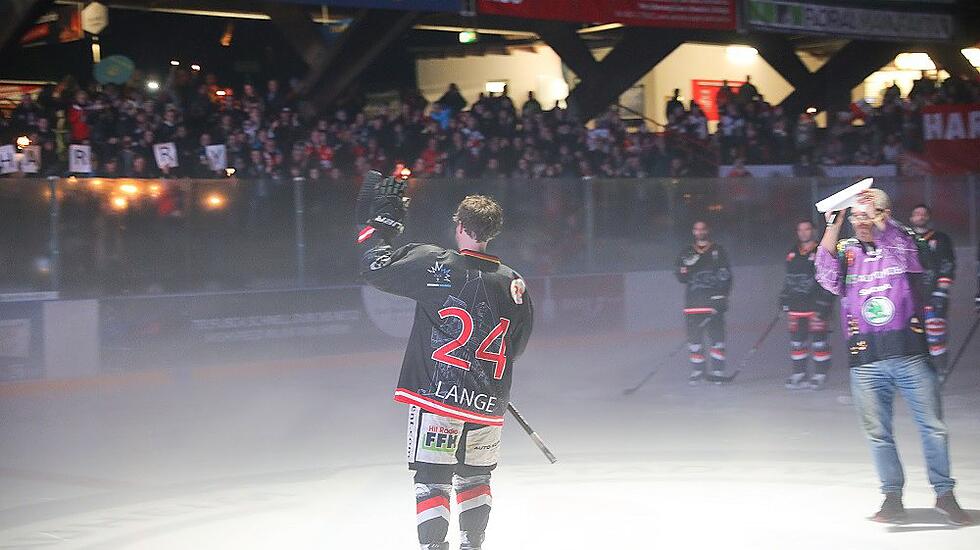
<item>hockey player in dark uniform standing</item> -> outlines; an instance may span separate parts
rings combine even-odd
[[[813,223],[809,220],[801,220],[796,225],[797,244],[787,253],[785,283],[779,299],[780,305],[787,317],[791,348],[790,353],[793,370],[785,385],[789,389],[808,389],[820,390],[825,386],[831,353],[828,337],[828,321],[834,298],[815,281],[815,261],[818,244],[816,240]],[[813,360],[813,372],[808,376],[807,367],[810,356]]]
[[[956,263],[952,241],[947,234],[936,230],[931,226],[931,210],[926,204],[919,204],[911,210],[910,225],[928,246],[931,256],[929,278],[935,283],[925,309],[925,326],[931,359],[939,373],[946,374],[948,358],[946,345],[948,332],[947,317],[949,294],[955,279]]]
[[[467,196],[459,205],[453,218],[458,251],[425,244],[410,244],[394,249],[389,241],[401,231],[405,207],[401,195],[405,182],[370,172],[360,194],[358,211],[362,225],[358,238],[361,255],[360,273],[369,284],[387,292],[411,298],[417,302],[415,318],[394,399],[409,406],[407,455],[410,469],[414,470],[418,535],[422,550],[447,550],[451,492],[455,491],[459,515],[461,550],[479,550],[483,542],[491,508],[490,476],[498,461],[503,415],[507,409],[515,359],[525,349],[532,327],[532,306],[523,277],[486,252],[486,246],[502,227],[501,206],[487,196]]]
[[[710,240],[710,228],[705,221],[696,221],[692,227],[694,242],[682,251],[676,261],[675,275],[680,282],[686,285],[684,310],[691,368],[690,383],[695,384],[704,378],[718,382],[722,381],[726,374],[725,326],[724,315],[728,308],[728,299],[732,285],[732,272],[724,249]],[[712,370],[710,375],[705,374],[706,358],[704,352],[705,335],[707,337]]]

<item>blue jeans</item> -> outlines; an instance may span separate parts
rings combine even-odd
[[[955,482],[950,476],[947,427],[943,420],[938,377],[925,355],[912,355],[881,360],[850,369],[851,391],[866,436],[870,444],[873,458],[883,493],[902,493],[905,477],[893,437],[893,401],[897,390],[907,403],[920,433],[928,471],[928,478],[937,495],[943,495],[953,490]]]

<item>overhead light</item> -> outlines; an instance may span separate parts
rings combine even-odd
[[[624,26],[622,23],[607,23],[579,29],[576,32],[579,34],[586,34],[605,31],[618,29]]]
[[[198,64],[192,64],[190,67],[192,71],[199,71],[201,70],[201,66]]]
[[[461,44],[467,44],[476,42],[478,38],[476,31],[472,30],[464,30],[459,32],[458,39]]]
[[[220,90],[220,89],[215,92],[215,94],[218,96],[222,97],[227,95],[227,92],[224,90]]]
[[[497,35],[521,38],[539,38],[538,34],[533,32],[503,29],[463,27],[457,26],[435,25],[414,25],[413,30],[459,33],[461,31],[473,31],[483,35]]]
[[[229,167],[225,169],[225,173],[226,177],[231,177],[236,173],[236,169],[233,167]]]
[[[16,138],[16,144],[19,149],[23,149],[31,144],[29,137],[25,135],[23,135]]]
[[[894,65],[901,70],[914,70],[923,71],[936,69],[936,65],[926,52],[908,52],[899,54],[894,61]]]
[[[745,64],[752,63],[758,55],[758,51],[754,47],[742,45],[731,45],[726,48],[726,58],[731,62],[737,64]]]
[[[817,109],[814,107],[810,107],[806,109],[806,113],[809,114],[815,114],[817,113]]]
[[[980,68],[980,48],[974,47],[970,48],[966,48],[961,50],[961,52],[969,61],[974,67]]]
[[[147,81],[146,86],[148,90],[152,91],[156,91],[158,90],[160,86],[159,82],[152,80],[151,81]]]
[[[177,60],[171,60],[170,63],[171,66],[175,66],[175,67],[180,65],[180,62]]]

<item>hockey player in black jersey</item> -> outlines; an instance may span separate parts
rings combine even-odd
[[[401,230],[406,205],[401,196],[405,184],[397,178],[382,179],[380,173],[370,172],[359,196],[361,274],[367,282],[384,291],[411,298],[417,302],[415,318],[394,399],[409,405],[408,466],[414,470],[418,535],[422,550],[447,550],[451,492],[455,489],[461,533],[461,550],[480,550],[491,509],[490,476],[497,463],[504,412],[507,408],[515,359],[524,350],[532,328],[533,308],[522,276],[485,251],[488,242],[499,232],[502,224],[502,208],[488,196],[467,196],[459,205],[453,218],[458,251],[425,244],[408,244],[396,249],[389,243]]]
[[[933,287],[925,311],[925,326],[931,361],[939,373],[946,374],[948,360],[946,344],[948,331],[947,316],[949,296],[955,279],[956,263],[952,241],[948,235],[931,227],[931,210],[926,204],[919,204],[913,208],[909,221],[912,228],[925,242],[931,252],[931,271],[928,275]]]
[[[710,240],[710,229],[705,221],[696,221],[692,227],[694,243],[682,250],[675,263],[675,275],[680,282],[686,285],[684,314],[686,325],[691,368],[690,383],[695,384],[705,377],[705,367],[704,340],[707,335],[712,369],[708,379],[719,381],[725,376],[726,355],[724,315],[728,307],[728,299],[732,285],[732,272],[724,249]]]
[[[834,297],[815,281],[815,260],[818,244],[816,240],[813,223],[807,219],[797,222],[796,230],[797,244],[787,252],[785,282],[779,297],[780,306],[787,316],[791,345],[790,354],[793,370],[785,385],[789,389],[822,389],[825,385],[832,352],[828,340],[828,323]],[[813,371],[808,378],[807,368],[810,356],[813,360]]]

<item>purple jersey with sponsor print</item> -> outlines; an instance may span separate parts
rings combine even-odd
[[[848,343],[850,366],[859,366],[890,357],[924,354],[927,350],[922,321],[923,317],[919,275],[925,272],[919,258],[919,249],[913,236],[890,219],[883,232],[875,230],[874,243],[863,243],[854,238],[838,242],[836,256],[819,246],[816,261],[816,279],[822,287],[841,298],[842,327]]]

